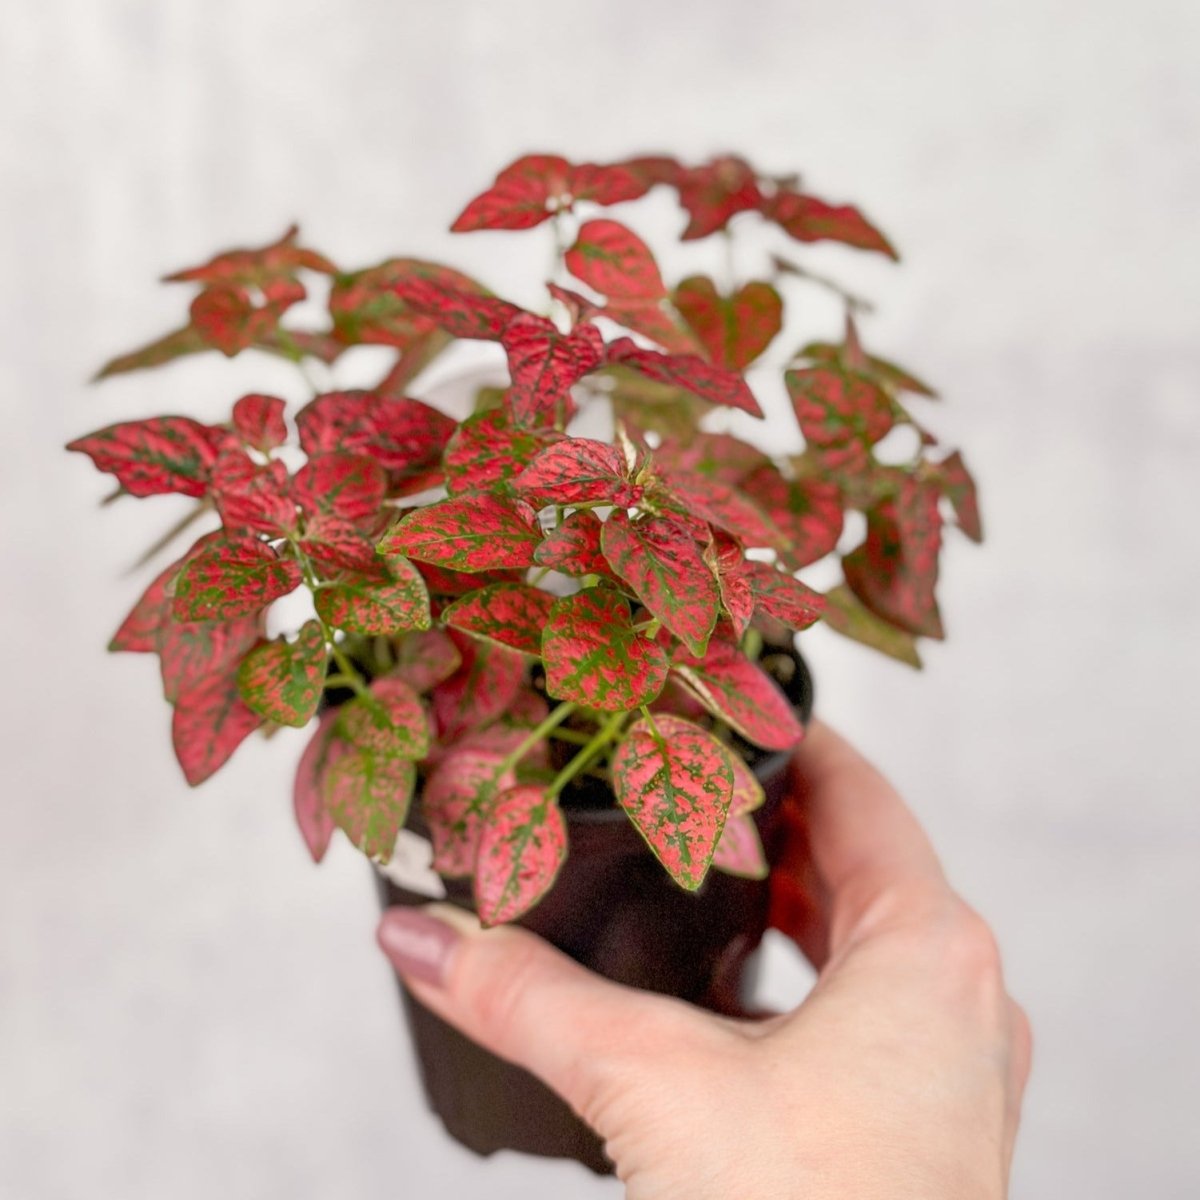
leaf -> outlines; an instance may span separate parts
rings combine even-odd
[[[452,744],[468,731],[484,726],[505,712],[518,694],[526,674],[525,659],[516,651],[494,644],[477,640],[456,631],[449,631],[462,659],[457,671],[435,687],[431,695],[439,741]]]
[[[95,382],[114,375],[162,365],[180,357],[208,350],[209,346],[201,334],[189,324],[131,352],[115,357],[104,364],[94,377]]]
[[[428,755],[432,736],[429,718],[421,699],[410,685],[396,676],[388,676],[373,682],[368,695],[361,695],[342,705],[337,734],[353,745],[373,755],[419,760]]]
[[[226,431],[203,425],[187,417],[164,416],[115,424],[70,442],[66,449],[87,454],[101,472],[114,475],[126,491],[137,497],[169,493],[180,493],[199,498],[206,494],[211,469],[217,458],[219,448],[227,436]]]
[[[608,712],[626,712],[652,700],[661,690],[668,674],[667,653],[657,642],[635,631],[627,599],[609,588],[588,588],[555,601],[546,622],[541,647],[546,674],[546,689],[552,697]]]
[[[624,511],[616,510],[603,525],[601,542],[605,556],[615,572],[633,591],[653,616],[697,653],[702,653],[716,622],[719,604],[717,581],[701,550],[686,528],[670,517],[649,515],[632,522]]]
[[[463,290],[432,278],[411,278],[397,281],[391,288],[411,311],[430,318],[453,337],[468,339],[497,340],[514,319],[526,314],[518,306],[482,291],[473,289]]]
[[[333,452],[313,456],[297,474],[292,482],[292,496],[308,514],[322,513],[352,522],[372,517],[380,510],[387,488],[387,480],[382,467],[375,459],[357,454]]]
[[[308,620],[301,629],[295,643],[279,640],[262,643],[249,651],[239,667],[238,686],[243,700],[253,711],[278,724],[300,727],[306,725],[315,713],[322,692],[328,654],[320,623]]]
[[[699,167],[681,170],[674,180],[681,204],[689,214],[690,220],[681,237],[684,241],[699,239],[724,228],[732,217],[741,212],[757,209],[762,200],[755,173],[747,162],[735,156],[720,156]]]
[[[356,577],[346,578],[317,590],[313,596],[317,612],[326,623],[350,633],[369,635],[389,635],[412,630],[428,630],[431,622],[430,600],[424,580],[416,569],[402,558],[393,556],[386,564],[391,578],[379,579]]]
[[[170,619],[171,601],[168,586],[181,566],[177,562],[170,565],[157,575],[125,618],[109,643],[108,650],[115,652],[147,653],[156,651],[159,632]]]
[[[983,532],[978,503],[975,482],[967,468],[960,452],[956,451],[932,467],[932,478],[936,485],[949,500],[952,506],[957,524],[966,536],[976,543],[983,542]]]
[[[652,727],[645,719],[632,725],[613,757],[611,775],[617,798],[664,867],[683,888],[695,891],[703,881],[727,818],[733,787],[733,775],[722,744],[705,730],[679,717],[663,714],[656,717]]]
[[[178,696],[172,718],[172,737],[175,753],[189,785],[197,786],[216,772],[229,758],[246,737],[262,724],[262,717],[248,708],[240,697],[235,672],[226,670],[204,678]]]
[[[833,206],[815,197],[803,194],[789,188],[782,188],[766,201],[762,210],[764,215],[797,240],[808,243],[824,240],[833,240],[856,248],[881,252],[894,260],[899,257],[884,235],[853,206]]]
[[[453,675],[461,665],[462,658],[454,641],[445,631],[435,629],[406,634],[395,646],[396,664],[393,673],[402,678],[417,692],[424,693]]]
[[[686,443],[675,437],[664,440],[653,452],[655,466],[674,476],[700,474],[732,486],[740,485],[741,479],[770,462],[761,450],[729,434],[689,430]]]
[[[671,299],[700,341],[712,363],[740,372],[761,355],[782,328],[783,302],[775,288],[764,282],[749,282],[730,296],[721,296],[710,278],[703,276],[693,276],[681,281]]]
[[[713,867],[727,874],[746,879],[757,880],[767,879],[769,868],[755,822],[750,816],[730,814],[715,849],[712,861]]]
[[[471,201],[450,227],[453,232],[463,232],[484,229],[508,229],[515,230],[531,228],[550,218],[558,205],[552,206],[552,199],[567,194],[570,174],[570,164],[558,155],[524,155],[500,172],[491,187]]]
[[[768,750],[789,750],[803,738],[804,730],[786,696],[761,667],[750,661],[736,644],[714,640],[703,657],[689,656],[681,651],[676,654],[671,667],[718,718],[725,721],[750,742]]]
[[[476,493],[461,496],[417,509],[406,515],[383,539],[376,548],[385,556],[401,555],[466,572],[529,567],[540,538],[533,513],[527,505],[486,493]]]
[[[293,808],[298,827],[314,863],[321,863],[336,827],[325,806],[322,790],[323,777],[326,770],[349,749],[346,743],[335,736],[336,711],[329,711],[322,716],[317,728],[308,742],[298,764],[293,786]]]
[[[765,794],[762,784],[739,753],[731,747],[726,746],[726,756],[733,773],[733,792],[729,813],[730,819],[756,811],[765,801]]]
[[[671,496],[684,513],[732,533],[748,546],[787,550],[787,538],[766,516],[756,503],[735,488],[717,479],[702,475],[663,472],[663,481]]]
[[[502,775],[497,771],[502,761],[502,754],[473,748],[453,749],[437,767],[426,782],[421,799],[421,810],[429,826],[434,847],[433,868],[445,876],[466,877],[474,872],[480,836],[490,806],[498,792],[516,786],[516,776],[511,770]]]
[[[355,524],[336,516],[320,512],[306,519],[303,536],[297,542],[298,548],[322,573],[335,575],[347,570],[362,573],[372,577],[378,576],[383,568],[383,561],[377,556],[374,543]]]
[[[739,639],[748,627],[755,605],[754,598],[747,571],[757,564],[750,564],[745,561],[743,548],[737,541],[719,532],[704,553],[717,577],[722,606],[729,617]]]
[[[180,622],[168,611],[156,637],[164,695],[171,704],[177,703],[182,695],[215,675],[233,672],[243,656],[262,636],[261,619],[257,614],[241,616],[226,622]]]
[[[746,565],[756,604],[764,611],[794,630],[802,630],[814,624],[825,612],[826,602],[822,595],[790,575],[767,563],[753,562]]]
[[[742,480],[741,489],[756,502],[787,540],[787,561],[797,569],[817,561],[835,549],[842,531],[844,518],[841,497],[836,484],[814,477],[786,480],[773,465],[767,463]]]
[[[293,559],[282,559],[265,543],[250,538],[216,542],[202,550],[184,566],[176,580],[173,607],[175,618],[185,621],[226,620],[259,611],[276,599],[294,590],[302,581],[301,567]]]
[[[219,254],[200,266],[179,270],[165,277],[166,282],[231,283],[269,289],[275,284],[292,280],[300,269],[333,275],[337,269],[327,258],[298,244],[299,228],[294,225],[287,229],[280,239],[264,247],[228,250]]]
[[[397,835],[405,820],[415,785],[416,773],[414,764],[407,758],[376,756],[359,748],[341,755],[327,767],[322,782],[322,796],[326,810],[335,822],[358,848],[376,862],[388,862],[393,852]]]
[[[714,365],[694,354],[663,354],[639,347],[629,338],[619,338],[607,345],[607,362],[630,367],[658,382],[683,388],[711,404],[736,408],[758,417],[764,416],[760,406],[744,380],[739,374]]]
[[[283,463],[277,460],[264,465],[256,463],[238,445],[230,445],[222,451],[211,471],[210,485],[213,499],[225,529],[235,536],[244,537],[257,531],[278,538],[294,530],[297,523],[296,505],[289,497],[289,482],[287,470]]]
[[[862,361],[858,364],[857,369],[878,383],[900,392],[909,392],[931,399],[937,399],[936,391],[909,371],[894,362],[878,356],[862,354],[860,349],[859,356]],[[820,363],[828,363],[845,367],[852,366],[849,346],[830,342],[810,342],[802,348],[797,357]]]
[[[443,458],[447,489],[452,495],[475,490],[492,490],[519,474],[556,434],[550,430],[538,431],[515,427],[508,411],[503,406],[475,414],[462,423],[447,444]]]
[[[570,334],[564,335],[546,318],[524,313],[511,320],[504,330],[501,341],[507,354],[512,385],[504,401],[515,425],[525,428],[540,428],[564,421],[571,411],[570,388],[604,362],[604,345],[599,331],[591,324],[578,325]]]
[[[572,577],[581,577],[591,574],[611,577],[611,570],[601,548],[602,522],[591,511],[581,510],[571,514],[543,539],[535,551],[534,560],[537,565],[550,568]]]
[[[253,393],[241,397],[235,404],[233,410],[233,422],[235,430],[244,442],[261,451],[267,452],[283,444],[287,439],[287,431],[284,419],[286,402],[278,397]]]
[[[522,583],[501,583],[491,585],[460,598],[443,611],[440,619],[446,624],[528,654],[540,655],[542,633],[553,603],[553,597],[541,589]]]
[[[915,637],[878,617],[863,605],[846,586],[840,585],[825,594],[827,606],[824,616],[825,623],[837,632],[917,669],[923,668]]]
[[[885,620],[910,633],[939,639],[945,636],[935,594],[941,538],[941,524],[936,487],[906,477],[895,499],[883,500],[867,512],[867,533],[865,541],[842,559],[847,584],[868,608]]]
[[[827,367],[785,371],[785,381],[799,425],[807,443],[840,465],[847,462],[852,470],[867,460],[867,448],[879,441],[891,430],[894,422],[894,410],[888,394],[865,377]]]
[[[535,507],[590,505],[630,507],[642,500],[644,488],[632,481],[628,465],[620,450],[612,445],[589,438],[569,437],[556,442],[543,450],[513,482],[513,489]]]
[[[486,927],[514,920],[530,910],[550,890],[566,857],[567,849],[566,827],[560,808],[542,788],[525,785],[511,788],[498,797],[480,834],[474,884],[475,906],[481,922]]]
[[[207,287],[194,298],[189,309],[191,323],[210,346],[231,358],[277,328],[279,318],[291,302],[305,297],[301,287],[299,293],[275,304],[256,305],[247,291],[243,287],[226,284],[215,284]]]

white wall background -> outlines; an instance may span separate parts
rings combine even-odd
[[[108,421],[165,410],[217,414],[245,385],[300,394],[282,367],[210,360],[88,389],[82,383],[101,360],[169,327],[187,301],[152,281],[225,245],[267,241],[295,216],[318,246],[349,265],[417,249],[496,277],[509,251],[442,232],[454,210],[516,152],[538,147],[597,159],[663,147],[688,156],[734,146],[778,171],[799,166],[818,189],[862,202],[906,252],[902,270],[834,251],[825,257],[884,304],[867,336],[943,386],[939,428],[964,444],[984,488],[987,548],[951,544],[942,595],[952,638],[918,678],[818,631],[805,639],[819,674],[823,710],[897,778],[930,829],[960,887],[999,929],[1014,990],[1033,1013],[1038,1052],[1013,1191],[1022,1200],[1184,1200],[1199,1195],[1200,979],[1195,924],[1200,905],[1197,466],[1200,461],[1200,8],[1188,0],[1069,0],[692,3],[403,0],[47,0],[6,11],[0,43],[0,394],[3,406],[0,586],[11,676],[0,701],[4,779],[0,872],[0,1194],[5,1200],[386,1197],[615,1196],[616,1185],[513,1156],[484,1165],[449,1145],[419,1101],[388,975],[373,946],[374,898],[363,865],[343,847],[321,871],[310,867],[290,824],[286,785],[298,738],[248,745],[219,779],[191,795],[172,764],[151,661],[101,649],[140,584],[119,574],[136,545],[170,523],[171,501],[94,511],[107,484],[60,443]]]

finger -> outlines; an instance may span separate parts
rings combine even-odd
[[[830,948],[836,950],[880,897],[916,888],[947,888],[935,851],[918,822],[889,782],[844,739],[823,723],[814,721],[792,761],[792,802],[802,814],[814,866],[827,895]]]
[[[611,1081],[629,1081],[651,1053],[663,1051],[663,1030],[673,1040],[686,1037],[697,1017],[685,1005],[619,985],[590,972],[530,932],[508,925],[484,931],[471,915],[447,905],[431,905],[421,909],[389,908],[378,929],[378,942],[421,1003],[484,1047],[532,1072],[567,1101],[586,1120],[597,1110],[602,1092]]]

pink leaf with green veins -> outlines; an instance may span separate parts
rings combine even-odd
[[[426,631],[410,633],[400,640],[395,648],[397,661],[393,672],[419,693],[425,693],[454,674],[461,665],[461,656],[452,638],[443,630],[431,629]]]
[[[175,753],[189,785],[196,786],[205,781],[225,763],[245,738],[262,724],[262,717],[248,708],[239,695],[235,671],[226,669],[219,673],[208,675],[180,695],[175,704],[172,720],[172,737]]]
[[[826,593],[827,610],[824,614],[825,624],[844,636],[885,654],[918,670],[923,668],[915,637],[880,618],[863,605],[845,585],[840,585]]]
[[[251,649],[241,662],[238,673],[238,686],[243,700],[250,708],[264,717],[279,724],[300,727],[305,726],[315,713],[322,691],[328,654],[322,629],[317,621],[308,621],[301,629],[295,643],[280,640],[263,643]]]
[[[770,872],[756,825],[751,817],[744,815],[735,816],[731,812],[714,851],[712,866],[726,874],[753,880],[765,880]]]
[[[643,719],[632,726],[613,757],[611,775],[617,799],[668,872],[683,888],[695,891],[703,881],[726,820],[733,792],[733,775],[723,745],[705,730],[679,717],[663,714],[655,717],[653,726]]]
[[[719,295],[712,280],[705,276],[692,276],[682,281],[675,290],[672,299],[714,363],[732,370],[743,370],[761,355],[782,327],[783,307],[781,298],[775,288],[764,282],[749,282],[730,296]]]
[[[984,539],[974,479],[967,468],[960,452],[956,451],[932,467],[932,479],[943,494],[947,496],[952,506],[957,524],[966,536],[978,544]]]
[[[543,447],[560,435],[551,430],[537,431],[514,428],[511,417],[504,408],[495,408],[474,415],[462,423],[447,445],[443,459],[447,489],[452,495],[475,490],[490,490],[518,475]]]
[[[383,571],[383,561],[377,556],[374,543],[355,524],[331,514],[318,513],[305,520],[304,534],[297,543],[302,553],[307,556],[318,569],[318,573],[327,576],[348,570],[376,576]]]
[[[669,516],[648,516],[633,522],[624,511],[616,510],[603,525],[601,540],[604,554],[614,571],[632,590],[653,616],[697,653],[702,653],[715,625],[720,604],[716,576],[689,531]]]
[[[176,579],[173,606],[175,618],[184,621],[228,620],[242,615],[259,612],[274,600],[294,590],[302,581],[301,567],[293,560],[280,558],[274,550],[263,542],[251,539],[217,541],[206,547],[186,563]]]
[[[325,808],[335,823],[363,853],[376,862],[387,862],[393,853],[397,836],[405,820],[415,785],[416,771],[413,762],[408,759],[375,755],[360,749],[352,749],[340,755],[327,767],[322,780],[322,798]]]
[[[761,667],[749,660],[737,645],[714,640],[703,657],[690,656],[679,650],[673,660],[672,668],[718,718],[726,722],[752,743],[769,750],[789,750],[803,738],[804,730],[785,695]]]
[[[298,765],[293,787],[293,808],[298,827],[314,862],[321,862],[328,848],[333,832],[336,827],[325,806],[322,791],[323,774],[350,747],[334,735],[337,712],[331,711],[322,716],[317,728],[307,744]]]
[[[699,239],[724,228],[732,217],[742,212],[757,209],[763,199],[753,168],[743,159],[733,156],[720,156],[699,167],[678,169],[669,181],[676,186],[681,204],[689,214],[691,220],[681,236],[684,241]]]
[[[878,616],[911,634],[941,639],[945,635],[935,595],[941,539],[941,524],[937,487],[906,477],[896,498],[884,500],[867,512],[867,540],[842,559],[846,582],[861,601]]]
[[[556,802],[543,789],[527,785],[511,788],[498,797],[480,834],[475,870],[474,893],[476,908],[482,924],[486,927],[514,920],[530,910],[550,890],[566,857],[567,837],[565,822]]]
[[[678,473],[664,473],[663,482],[669,494],[682,508],[683,512],[727,531],[749,546],[787,549],[787,539],[756,503],[737,489],[717,479],[702,475],[686,475]]]
[[[729,617],[739,639],[748,627],[754,608],[754,598],[747,571],[754,565],[745,561],[743,548],[737,541],[719,532],[705,552],[717,577],[722,606]]]
[[[653,450],[654,463],[668,474],[679,475],[702,474],[729,485],[738,485],[743,478],[770,461],[760,450],[731,435],[698,431],[691,435],[686,444],[674,439],[667,440]]]
[[[726,756],[733,773],[733,792],[729,813],[730,819],[750,813],[761,807],[765,800],[765,794],[761,783],[740,754],[726,746]]]
[[[549,505],[569,506],[592,505],[631,507],[641,500],[644,489],[631,481],[628,465],[620,450],[612,445],[589,438],[572,437],[561,440],[543,450],[513,482],[514,490],[537,508]]]
[[[286,409],[286,402],[278,397],[253,393],[241,397],[233,406],[233,423],[238,436],[249,445],[266,453],[287,441],[287,431],[284,416]]]
[[[569,186],[570,164],[560,156],[539,154],[522,156],[500,172],[491,187],[471,201],[451,226],[452,232],[462,232],[485,229],[526,229],[537,225],[553,216],[552,198],[565,195]]]
[[[878,383],[900,392],[910,392],[931,399],[937,399],[937,392],[923,381],[896,363],[878,356],[862,354],[860,348],[859,355],[861,361],[857,369]],[[811,342],[803,347],[797,357],[820,363],[828,363],[846,368],[852,365],[851,348],[846,345],[828,342]]]
[[[169,702],[176,703],[182,695],[215,674],[226,674],[235,669],[239,659],[262,637],[262,622],[257,614],[243,616],[224,622],[180,622],[173,617],[168,609],[156,634],[156,650],[159,656],[164,695]]]
[[[891,399],[885,391],[863,376],[823,366],[785,372],[785,380],[801,430],[808,444],[827,455],[853,453],[864,458],[866,449],[880,440],[890,431],[894,423],[894,411]]]
[[[556,698],[608,712],[627,712],[657,697],[666,679],[668,666],[666,653],[658,643],[635,631],[626,598],[609,588],[589,588],[555,602],[545,626],[542,645],[547,691]]]
[[[405,681],[393,675],[375,681],[367,695],[361,695],[342,705],[337,734],[353,745],[374,755],[420,760],[428,754],[432,737],[429,717],[419,696]]]
[[[231,283],[269,290],[272,285],[293,280],[299,270],[308,270],[325,274],[336,274],[336,267],[324,256],[298,244],[299,228],[294,225],[289,227],[278,241],[262,247],[232,249],[216,255],[205,264],[176,271],[164,278],[168,282]]]
[[[755,562],[746,565],[755,600],[761,609],[793,629],[802,630],[814,624],[824,613],[827,603],[822,595],[788,574],[767,563]]]
[[[101,472],[114,475],[125,490],[136,497],[172,493],[201,497],[206,494],[211,471],[221,447],[229,438],[227,431],[203,425],[187,417],[164,416],[112,425],[68,443],[67,449],[87,454]]]
[[[802,194],[790,189],[781,189],[763,205],[763,214],[778,225],[793,238],[808,243],[823,240],[833,240],[856,248],[879,252],[898,260],[897,253],[881,232],[876,228],[853,206],[833,206],[812,196]]]
[[[470,876],[474,872],[481,830],[490,806],[498,793],[516,785],[516,778],[512,770],[498,774],[503,755],[483,749],[452,749],[431,774],[422,792],[421,809],[431,831],[434,850],[433,868],[444,875],[454,877]]]
[[[511,321],[525,313],[522,309],[511,303],[481,292],[462,290],[433,279],[411,278],[396,282],[392,289],[410,311],[429,317],[454,337],[467,339],[498,340]]]
[[[573,577],[582,577],[590,574],[611,577],[611,571],[601,549],[602,522],[591,511],[582,510],[571,514],[542,541],[535,552],[534,559],[537,565],[550,568]]]
[[[113,375],[162,365],[180,357],[208,350],[208,344],[199,332],[189,324],[129,353],[118,356],[108,361],[96,374],[93,381],[97,382]]]
[[[289,497],[289,477],[283,462],[275,461],[265,465],[256,464],[239,446],[231,445],[223,450],[212,469],[211,480],[212,496],[224,527],[233,534],[244,536],[249,532],[261,532],[277,538],[295,529],[297,522],[296,505]]]
[[[547,319],[523,312],[504,328],[502,342],[507,354],[512,385],[504,401],[516,426],[534,429],[553,425],[566,419],[574,409],[569,388],[603,364],[604,345],[599,331],[591,324],[578,325],[570,334],[563,334]]]
[[[425,581],[431,596],[450,598],[460,596],[493,582],[517,582],[524,577],[525,569],[503,570],[490,570],[478,572],[464,572],[442,567],[426,562],[416,562],[417,567]]]
[[[313,596],[317,612],[326,623],[351,633],[371,635],[389,635],[411,630],[428,630],[431,623],[430,601],[424,581],[419,572],[401,557],[389,559],[387,566],[391,578],[349,577],[317,590]]]
[[[787,543],[786,560],[797,569],[820,560],[835,549],[842,531],[844,518],[841,497],[836,485],[823,479],[804,477],[793,480],[786,480],[773,465],[766,464],[742,480],[741,489],[753,499],[785,537]]]
[[[158,651],[158,633],[170,619],[171,601],[168,586],[180,568],[180,562],[174,562],[156,576],[124,620],[109,642],[108,649],[114,652],[151,653]]]
[[[385,556],[401,555],[461,571],[476,572],[508,568],[523,568],[532,565],[534,551],[541,538],[534,514],[528,505],[485,492],[460,496],[415,510],[406,515],[379,543],[378,551]]]
[[[629,338],[619,338],[607,345],[607,360],[610,364],[625,365],[660,383],[685,389],[711,404],[736,408],[759,418],[764,414],[745,381],[739,374],[714,365],[694,354],[663,354],[639,347]]]
[[[448,633],[460,653],[461,663],[457,671],[435,687],[432,697],[439,740],[451,744],[468,731],[488,724],[506,711],[517,695],[525,678],[526,660],[518,652],[495,644],[483,642],[452,630]]]
[[[292,495],[307,514],[323,513],[350,521],[373,517],[381,507],[387,488],[387,480],[383,468],[373,458],[347,453],[325,453],[314,457],[297,473],[292,485]]]
[[[544,591],[523,583],[499,583],[470,593],[451,604],[441,615],[442,622],[466,632],[532,655],[540,655],[542,635],[554,598]]]

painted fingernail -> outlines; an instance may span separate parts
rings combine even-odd
[[[421,910],[395,907],[388,910],[382,918],[377,933],[377,941],[397,971],[406,978],[440,987],[444,985],[449,957],[462,935],[448,924]]]

